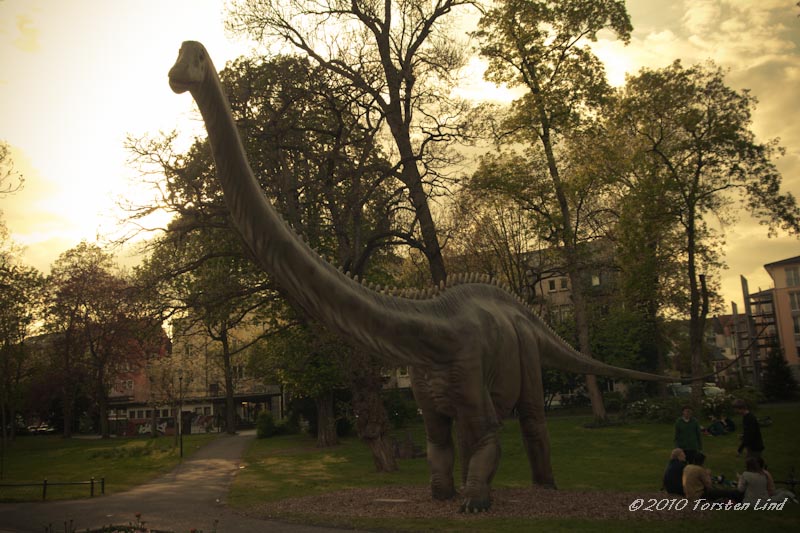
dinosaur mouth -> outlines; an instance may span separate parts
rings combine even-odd
[[[175,93],[180,94],[185,92],[191,89],[193,83],[180,80],[170,76],[169,79],[169,86]]]

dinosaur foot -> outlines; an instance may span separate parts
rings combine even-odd
[[[485,512],[489,511],[491,504],[491,500],[488,498],[477,498],[479,499],[471,498],[466,498],[459,508],[459,512],[464,513],[476,513]]]
[[[452,485],[448,487],[446,486],[431,486],[432,495],[433,499],[441,501],[450,500],[454,498],[457,493]]]

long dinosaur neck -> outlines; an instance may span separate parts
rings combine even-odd
[[[214,68],[210,66],[204,83],[192,89],[191,93],[198,105],[206,125],[218,176],[223,190],[226,203],[238,230],[260,264],[305,312],[329,327],[350,338],[368,349],[376,350],[387,347],[382,338],[386,333],[386,325],[396,321],[397,303],[386,305],[388,298],[370,291],[341,273],[311,250],[286,223],[265,196],[249,165],[227,98]],[[401,360],[407,360],[406,354],[395,354]]]

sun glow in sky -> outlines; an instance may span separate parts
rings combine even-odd
[[[142,187],[122,145],[127,135],[139,136],[178,129],[188,139],[203,132],[189,96],[175,96],[168,87],[166,75],[183,40],[203,41],[219,69],[228,61],[251,50],[252,44],[226,35],[223,26],[225,2],[218,0],[143,0],[135,1],[81,0],[0,0],[0,138],[10,145],[15,168],[26,177],[23,191],[0,200],[0,210],[14,240],[26,247],[25,260],[45,272],[57,256],[80,241],[120,233],[117,224],[121,216],[117,206],[119,198],[145,198],[150,192]],[[728,82],[737,89],[750,88],[759,101],[752,128],[762,141],[779,136],[788,153],[777,162],[784,178],[784,189],[800,196],[800,22],[800,11],[791,0],[628,0],[627,5],[635,29],[628,47],[605,34],[593,48],[606,63],[610,82],[623,85],[626,73],[634,73],[643,66],[660,68],[680,57],[686,65],[710,59],[729,69]],[[740,300],[739,274],[749,277],[751,289],[770,286],[763,264],[800,254],[800,240],[785,236],[767,240],[766,230],[744,215],[737,225],[726,230],[726,259],[731,268],[722,275],[725,300]],[[479,79],[480,62],[472,61],[469,81],[461,94],[509,96]]]

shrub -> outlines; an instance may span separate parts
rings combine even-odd
[[[633,402],[627,405],[624,414],[628,418],[657,422],[673,422],[680,414],[685,401],[679,398],[669,397],[664,398],[647,398]]]
[[[765,401],[765,397],[762,392],[751,386],[741,388],[729,391],[729,395],[734,399],[741,399],[746,402],[750,410],[754,411],[758,408],[758,403]]]
[[[278,429],[276,425],[271,412],[269,411],[263,411],[258,414],[256,422],[257,438],[268,438],[278,434]]]
[[[605,407],[607,411],[612,412],[618,412],[622,410],[624,403],[624,401],[622,393],[616,391],[612,391],[603,393],[603,402]]]
[[[413,398],[408,391],[398,389],[394,389],[385,393],[383,397],[383,401],[387,416],[395,429],[401,428],[410,422],[416,419],[418,415],[418,410],[417,405]]]

